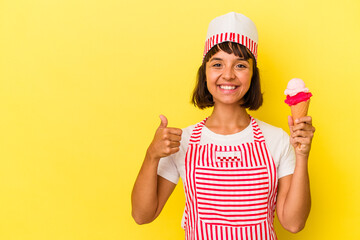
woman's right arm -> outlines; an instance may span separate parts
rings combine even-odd
[[[143,163],[137,178],[135,182],[132,194],[132,215],[137,224],[141,224],[150,223],[159,215],[167,200],[173,191],[176,185],[173,183],[157,175],[157,170],[160,158],[168,156],[179,151],[182,130],[177,128],[167,128],[167,120],[165,116],[161,115],[161,123],[155,134],[154,138],[148,149]]]

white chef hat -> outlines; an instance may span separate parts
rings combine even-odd
[[[229,41],[241,44],[248,48],[253,55],[256,60],[257,58],[258,34],[255,24],[247,17],[241,14],[233,12],[231,12],[224,15],[217,17],[210,22],[207,33],[204,51],[203,58],[212,47],[220,43]]]

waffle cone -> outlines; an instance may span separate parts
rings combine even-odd
[[[306,116],[307,116],[308,108],[309,108],[310,98],[309,100],[302,102],[299,103],[295,105],[291,106],[290,105],[293,120]]]

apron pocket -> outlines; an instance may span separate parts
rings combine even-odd
[[[267,205],[268,201],[269,185],[268,173],[266,166],[260,166],[249,168],[227,168],[197,167],[195,170],[195,186],[199,217],[202,221],[209,224],[231,226],[249,226],[261,223],[266,220],[268,211]]]

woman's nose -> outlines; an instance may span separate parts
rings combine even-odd
[[[235,78],[234,69],[231,67],[225,67],[223,74],[223,78],[226,80],[231,80]]]

